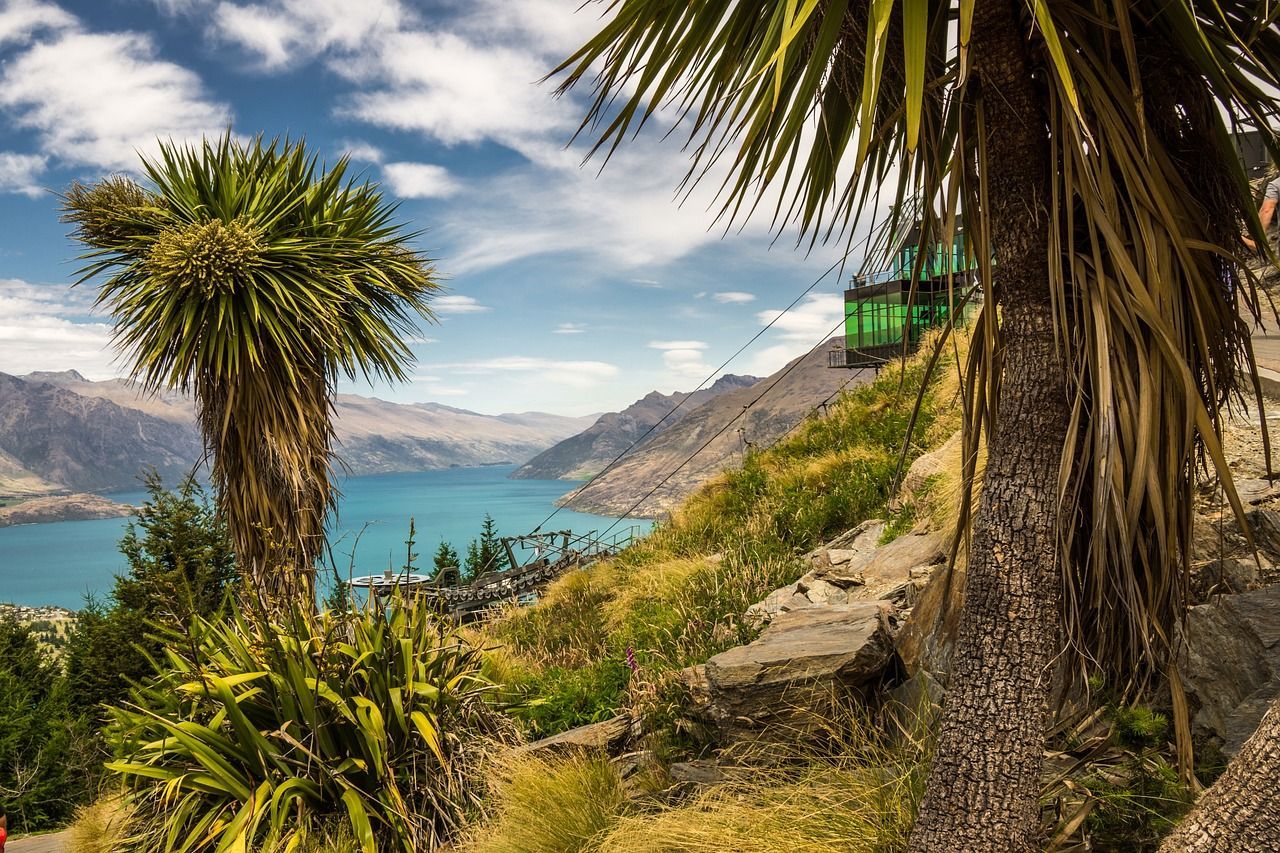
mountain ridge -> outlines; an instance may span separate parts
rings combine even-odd
[[[41,371],[22,376],[0,373],[0,497],[19,498],[67,492],[97,492],[136,489],[140,472],[154,466],[165,479],[175,479],[192,470],[204,453],[191,399],[174,391],[147,395],[140,383],[125,379],[90,381],[75,371]],[[353,475],[405,472],[521,462],[591,424],[592,418],[536,413],[490,416],[438,404],[403,404],[342,393],[335,400],[338,467]]]
[[[627,512],[638,517],[656,518],[665,515],[693,491],[739,460],[747,445],[768,446],[845,385],[872,380],[873,370],[850,371],[827,368],[827,348],[844,343],[839,337],[795,359],[775,373],[750,386],[731,390],[703,403],[671,427],[651,437],[598,479],[564,496],[558,503],[573,510],[617,517]],[[633,506],[655,488],[659,489],[632,511]]]
[[[596,475],[623,452],[634,453],[655,437],[669,429],[704,403],[732,390],[749,387],[759,381],[759,377],[724,374],[709,387],[691,392],[675,392],[668,394],[652,391],[620,411],[602,414],[587,430],[562,441],[541,453],[509,475],[512,479],[547,479],[586,480]],[[637,447],[631,448],[632,443],[653,429]]]

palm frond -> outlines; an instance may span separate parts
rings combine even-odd
[[[1150,0],[1027,0],[1022,32],[1036,60],[1051,167],[1052,206],[1045,227],[1055,326],[1074,404],[1059,476],[1066,623],[1072,644],[1093,664],[1126,679],[1167,658],[1171,629],[1186,590],[1192,488],[1209,464],[1240,511],[1221,450],[1221,408],[1245,392],[1255,372],[1248,336],[1260,302],[1236,255],[1241,225],[1262,236],[1229,135],[1238,125],[1268,128],[1279,119],[1280,37],[1275,6],[1260,0],[1229,0],[1207,6]],[[972,85],[974,0],[738,3],[730,1],[612,0],[612,16],[597,35],[559,67],[562,93],[590,79],[594,92],[580,131],[597,135],[594,151],[609,153],[653,118],[687,128],[692,162],[689,183],[718,175],[722,216],[744,218],[773,192],[773,224],[816,240],[837,238],[872,205],[890,201],[895,212],[920,210],[922,246],[952,237],[962,222],[989,298],[975,321],[964,399],[966,479],[974,486],[978,445],[997,429],[1004,343],[993,259],[1008,236],[990,231],[992,168],[986,141],[1002,129],[985,125],[982,91]],[[975,499],[970,492],[956,541],[964,541]]]

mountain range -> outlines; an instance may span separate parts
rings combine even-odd
[[[707,388],[692,392],[676,392],[669,394],[653,391],[621,411],[604,414],[585,431],[564,440],[538,455],[510,474],[511,478],[585,480],[598,473],[628,449],[642,436],[647,440],[666,431],[712,398],[736,389],[749,387],[759,381],[758,377],[725,374]]]
[[[0,373],[0,498],[26,497],[68,491],[107,491],[136,489],[140,472],[152,466],[169,480],[189,472],[204,453],[191,400],[177,393],[146,395],[137,383],[127,380],[90,381],[74,371],[16,376]],[[401,404],[353,395],[338,395],[336,402],[337,453],[346,470],[354,475],[518,463],[593,424],[598,416],[567,417],[537,412],[485,415],[434,403]]]
[[[617,464],[595,480],[569,494],[560,502],[572,509],[609,516],[631,515],[650,518],[663,516],[704,483],[739,461],[749,445],[763,447],[773,442],[844,387],[873,379],[872,370],[851,371],[827,368],[827,347],[818,347],[770,376],[744,387],[731,388],[706,400],[668,428],[649,436]],[[830,345],[843,344],[843,339],[834,339]],[[556,447],[542,455],[555,454]]]

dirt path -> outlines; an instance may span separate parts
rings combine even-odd
[[[69,835],[66,831],[28,837],[9,841],[5,846],[5,853],[66,853]]]

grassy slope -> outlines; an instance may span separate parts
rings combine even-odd
[[[677,671],[752,638],[756,628],[741,617],[745,609],[772,590],[796,580],[805,570],[798,556],[869,517],[886,517],[910,415],[925,374],[925,358],[917,356],[842,396],[822,418],[812,418],[775,447],[749,455],[740,469],[730,471],[695,494],[645,541],[614,560],[562,578],[532,607],[512,609],[485,627],[488,641],[498,647],[491,660],[494,678],[531,702],[521,713],[533,737],[550,734],[629,709],[645,715],[657,730],[676,720],[680,698]],[[946,440],[958,426],[953,382],[943,378],[928,390],[907,451],[907,462]],[[955,373],[944,364],[939,375]]]

